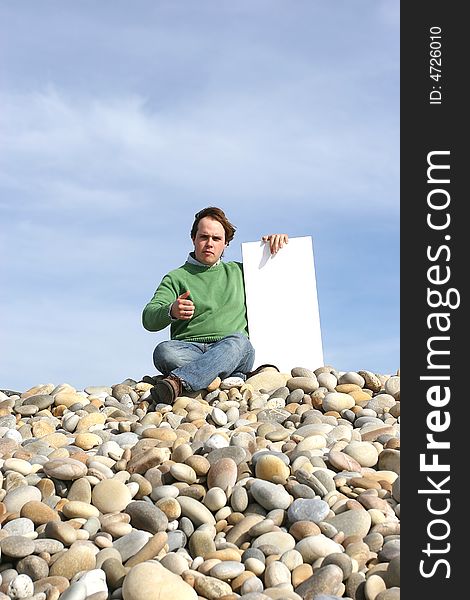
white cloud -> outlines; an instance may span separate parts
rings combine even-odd
[[[40,94],[4,95],[0,134],[5,142],[2,160],[1,179],[6,187],[23,195],[42,208],[82,207],[86,210],[91,205],[98,211],[149,205],[150,195],[194,193],[240,199],[289,198],[295,203],[310,198],[335,198],[321,209],[333,211],[349,207],[353,198],[355,210],[397,211],[397,198],[389,189],[397,179],[396,145],[383,142],[395,137],[393,115],[378,135],[374,123],[356,123],[338,107],[331,109],[328,118],[321,116],[322,107],[294,114],[289,106],[289,94],[274,89],[268,105],[262,95],[256,99],[242,93],[235,99],[225,95],[208,96],[197,106],[188,106],[178,112],[163,113],[149,109],[144,98],[134,96],[117,98],[71,99],[58,89],[49,89]]]

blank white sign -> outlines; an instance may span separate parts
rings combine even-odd
[[[289,242],[275,255],[270,255],[269,244],[261,241],[242,243],[242,250],[249,335],[256,352],[255,367],[267,363],[276,365],[283,372],[288,372],[295,367],[305,367],[314,370],[324,364],[312,242],[311,236],[289,238]]]

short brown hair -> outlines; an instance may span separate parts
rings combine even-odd
[[[200,220],[205,217],[209,217],[219,222],[223,226],[225,233],[225,242],[227,246],[233,238],[235,233],[236,227],[230,223],[222,209],[215,207],[207,207],[196,213],[194,222],[191,229],[191,239],[194,240],[196,236]]]

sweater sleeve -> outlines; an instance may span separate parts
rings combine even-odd
[[[142,323],[145,329],[149,331],[158,331],[163,329],[169,325],[172,321],[169,315],[170,305],[176,300],[178,296],[170,277],[167,274],[162,280],[149,303],[145,307],[142,314]]]

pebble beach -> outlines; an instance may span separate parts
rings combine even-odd
[[[0,599],[53,600],[337,600],[397,600],[400,596],[400,373],[377,374],[367,370],[345,372],[328,365],[315,369],[298,366],[283,374],[270,367],[245,381],[235,378],[214,381],[208,389],[178,397],[172,406],[153,403],[150,393],[153,383],[151,376],[109,385],[94,385],[79,391],[66,383],[45,383],[24,391],[0,390]]]

